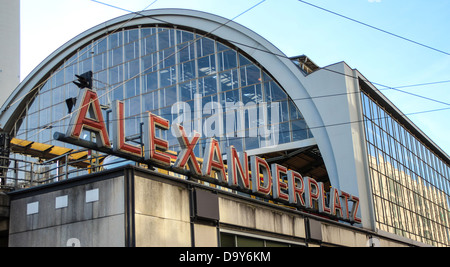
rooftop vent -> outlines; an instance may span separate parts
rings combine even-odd
[[[300,55],[302,56],[298,56],[290,58],[300,69],[303,72],[307,75],[319,69],[319,66],[317,65],[305,55]]]

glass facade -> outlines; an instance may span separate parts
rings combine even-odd
[[[361,93],[371,182],[375,212],[376,228],[434,246],[450,246],[450,166],[441,158],[434,153],[404,126],[370,97],[364,93]]]
[[[139,134],[144,112],[149,111],[170,121],[182,124],[188,134],[193,130],[201,133],[202,137],[195,153],[201,158],[206,138],[213,137],[220,140],[223,149],[233,144],[239,151],[248,150],[312,138],[304,119],[296,106],[276,81],[263,69],[252,60],[233,47],[224,43],[198,34],[192,31],[153,26],[143,26],[135,28],[122,29],[92,41],[77,51],[49,73],[49,77],[26,107],[23,114],[16,124],[15,136],[20,139],[71,148],[75,148],[70,145],[53,140],[53,133],[58,132],[65,132],[70,121],[65,99],[78,97],[79,88],[72,83],[75,79],[75,74],[81,74],[89,71],[93,72],[93,88],[97,91],[105,120],[112,117],[108,111],[113,100],[123,100],[125,107],[125,122],[126,136],[134,136]],[[161,131],[160,135],[169,142],[171,150],[178,151],[178,143],[171,131]],[[85,138],[89,139],[90,134],[86,133]]]

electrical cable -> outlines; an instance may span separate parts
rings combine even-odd
[[[333,127],[363,122],[370,121],[375,121],[384,119],[391,118],[390,114],[388,112],[387,115],[381,117],[358,120],[346,122],[340,122],[331,124],[315,126],[304,128],[294,131],[280,131],[277,133],[284,133],[316,129]],[[442,108],[438,109],[419,111],[406,114],[400,114],[401,117],[407,118],[407,116],[416,115],[433,112],[439,111],[450,110],[450,108]],[[146,117],[142,115],[146,113],[146,112],[138,114],[122,119],[115,120],[111,119],[106,121],[101,121],[104,123],[125,120],[123,121],[130,120],[142,119]],[[234,118],[234,112],[243,112],[253,108],[250,106],[244,106],[240,108],[235,108],[231,111],[223,112],[218,113],[220,114],[212,114],[211,116],[223,115],[227,113],[233,113]],[[22,129],[25,131],[20,133],[21,135],[29,132],[37,130],[42,128],[43,126],[30,129]],[[179,115],[181,114],[167,113],[162,114],[154,114],[164,118],[171,115]],[[199,119],[194,119],[187,121],[195,124],[195,121],[199,121],[203,122],[208,117],[203,117]],[[275,124],[263,125],[267,127],[271,127],[274,125],[280,125],[286,122],[280,122]],[[74,126],[78,124],[70,124],[60,125],[56,127],[63,127]],[[259,126],[254,128],[239,130],[242,132],[249,130],[253,130],[262,126]],[[302,119],[294,119],[287,121],[288,122],[296,121],[300,120],[304,120],[302,115]],[[257,106],[260,104],[256,103],[255,105]],[[259,109],[256,106],[255,109]],[[165,109],[162,108],[158,110]],[[288,100],[284,100],[283,102]],[[227,133],[223,133],[226,135]]]
[[[296,100],[305,100],[315,98],[330,97],[332,96],[345,95],[353,93],[360,93],[358,92],[352,92],[350,93],[345,93],[329,95],[318,96],[314,97],[310,97],[299,99],[293,99]],[[114,88],[111,89],[107,91],[107,93],[112,91],[116,89],[126,82],[135,78],[136,77],[133,77],[128,80],[123,82]],[[424,111],[426,112],[439,111],[444,110],[446,109],[434,109],[436,110]],[[161,63],[164,59],[150,67],[151,68],[156,65]],[[160,114],[161,116],[168,115],[172,115],[170,114]],[[344,75],[348,75],[347,74],[339,73],[338,71],[338,74]],[[66,117],[70,115],[70,114],[59,120],[61,121],[62,120]],[[350,76],[353,78],[358,78],[356,77]],[[342,125],[341,122],[340,124],[336,124],[338,125]],[[326,126],[319,126],[322,127],[328,127]],[[172,55],[167,56],[170,57],[174,55]],[[141,73],[137,75],[135,76],[141,75]],[[55,122],[52,124],[59,122],[59,121]],[[329,125],[332,126],[337,126],[335,125]],[[41,130],[41,131],[46,129],[45,128]],[[141,95],[145,93],[141,93],[140,95]],[[348,122],[351,123],[355,123],[353,122]],[[415,113],[413,114],[417,114],[419,113]],[[146,71],[145,69],[144,72]],[[104,96],[106,93],[103,95]]]
[[[441,81],[426,83],[396,87],[392,87],[381,84],[380,83],[372,82],[364,78],[363,79],[364,81],[380,86],[385,87],[378,90],[391,90],[391,89],[395,90],[400,88],[413,87],[418,86],[435,84],[442,83],[446,83],[450,82],[450,81]],[[38,89],[48,81],[52,76],[49,77],[29,91],[27,94],[21,97],[15,101],[6,108],[7,109]],[[240,43],[236,41],[226,40],[233,43],[251,48],[280,57],[291,59],[284,55],[274,53],[270,51],[265,50]],[[143,14],[139,12],[135,12],[115,6],[108,4],[95,0],[90,1],[96,2],[102,4],[128,12],[147,17],[149,16]],[[403,93],[409,94],[442,104],[442,101],[438,101],[430,98],[420,96],[420,95],[410,93],[399,90],[396,90]],[[353,76],[324,68],[321,69],[336,73],[338,74],[347,76],[353,78],[359,78]],[[105,36],[104,38],[108,38],[108,35],[112,34],[120,28],[125,25],[122,25],[111,33]],[[161,22],[166,23],[170,25],[174,25],[166,21],[160,20]],[[144,10],[155,3],[155,2],[159,0],[155,0],[155,1],[145,8]],[[100,43],[103,39],[92,45],[95,46],[94,47]],[[125,24],[132,20],[133,18],[129,19]],[[256,5],[258,5],[265,1],[262,1]],[[82,56],[82,54],[78,56],[78,58]],[[443,104],[448,105],[448,102]],[[73,59],[77,61],[77,58]],[[152,19],[159,20],[154,18]],[[4,112],[5,110],[1,111]]]
[[[309,3],[305,1],[299,0],[299,1],[312,6],[323,10],[342,17],[347,19],[378,30],[395,36],[400,38],[432,49],[450,55],[450,54],[425,45],[419,43],[397,35],[393,34],[381,29],[372,26],[334,12],[320,7]],[[366,80],[368,82],[391,90],[395,90],[399,92],[407,94],[427,100],[446,105],[450,105],[450,104],[442,101],[437,100],[409,92],[401,90],[399,89],[408,87],[419,86],[419,85],[415,85],[396,87],[392,87],[377,83]],[[243,14],[266,1],[263,0],[248,9],[235,17],[229,20],[225,25],[234,20]],[[249,47],[255,49],[281,57],[288,58],[287,56],[283,55],[276,54],[269,51],[248,46]],[[127,10],[108,4],[95,0],[90,0],[92,1],[125,11],[132,12],[132,11]],[[331,70],[326,68],[322,68],[322,69],[344,75],[349,76],[356,79],[358,78],[351,75],[345,74]],[[445,81],[426,83],[420,85],[427,85],[442,83],[446,83],[450,82],[450,81]],[[211,32],[215,31],[220,28],[224,26],[222,25]],[[135,12],[140,15],[143,16],[140,12]],[[245,44],[240,43],[241,46]]]
[[[232,19],[227,22],[228,23],[234,19],[247,12],[258,5],[264,2],[265,1],[262,1],[260,2],[254,6],[243,12],[239,15]],[[317,98],[322,97],[328,97],[326,96],[317,96]],[[394,88],[385,86],[390,89],[396,89]],[[437,111],[439,110],[432,110],[431,111],[427,111],[425,112]],[[109,91],[115,90],[117,88],[114,88]],[[339,95],[337,94],[335,95],[331,95],[329,96],[334,96]],[[343,75],[347,75],[345,74],[339,73],[339,74]],[[356,77],[350,76],[353,78],[358,78]],[[422,96],[414,95],[420,97]],[[263,51],[266,52],[270,52],[268,51]],[[438,83],[442,83],[440,82],[435,82]],[[219,27],[219,28],[223,26],[223,25]],[[283,57],[287,57],[285,56],[283,55]],[[427,100],[431,100],[433,99],[429,99]],[[447,104],[447,105],[449,104],[445,103],[443,104]],[[135,77],[131,78],[134,79]],[[126,81],[122,82],[125,83]],[[212,30],[211,34],[213,32]],[[430,84],[432,83],[427,83]],[[348,93],[343,93],[346,94]],[[442,110],[444,109],[439,109]],[[279,56],[281,56],[280,54]],[[326,70],[328,70],[327,68]],[[331,71],[330,69],[329,71]],[[139,75],[141,75],[140,73]],[[131,80],[130,78],[129,80]],[[384,86],[383,84],[382,86]],[[413,84],[412,86],[414,86]]]
[[[194,44],[196,42],[200,39],[204,38],[212,33],[217,30],[231,22],[237,18],[241,16],[255,8],[266,1],[268,0],[262,0],[233,18],[222,24],[208,33],[199,37],[192,41],[190,41],[190,45]],[[114,90],[118,88],[123,84],[139,76],[144,72],[147,70],[156,66],[168,58],[173,56],[180,52],[180,50],[168,56],[159,62],[150,67],[138,74],[125,81],[124,81],[116,87],[111,89],[104,93],[105,94],[99,97],[99,98]],[[72,113],[65,116],[59,120],[49,124],[46,128],[41,129],[40,131],[32,136],[36,135],[52,126],[57,123],[63,120],[67,117],[76,112],[78,111],[76,110],[75,109]],[[128,20],[128,21],[124,23],[126,24],[137,16],[140,15],[145,17],[149,17],[138,12],[134,12],[136,15]],[[123,26],[119,27],[114,31],[116,31]],[[189,46],[185,46],[182,50],[187,47]],[[101,3],[103,2],[96,1],[96,2]],[[156,2],[155,0],[152,4]],[[81,106],[80,109],[82,108]]]
[[[446,83],[450,82],[450,81],[446,81],[432,82],[424,84],[412,85],[397,87],[392,87],[384,85],[379,83],[371,82],[367,80],[363,79],[364,80],[372,84],[384,87],[385,88],[390,90],[394,90],[402,93],[411,95],[420,98],[430,101],[445,105],[450,106],[450,103],[449,103],[431,98],[430,97],[426,97],[421,95],[406,91],[400,89],[398,88],[403,88],[417,86]],[[355,79],[357,79],[360,77],[357,77],[329,69],[325,68],[321,68],[324,70],[348,77]]]
[[[364,119],[347,122],[340,122],[326,125],[309,127],[305,128],[301,128],[296,130],[280,131],[276,131],[272,134],[278,134],[279,136],[283,134],[300,132],[309,131],[313,129],[328,128],[342,126],[350,124],[370,122],[377,124],[373,121],[378,121],[384,119],[391,118],[388,113],[387,115],[382,117],[374,118],[365,117]],[[216,138],[225,138],[229,141],[237,141],[250,138],[255,138],[268,139],[260,136],[231,137],[227,137],[227,133],[223,133],[223,136],[215,137]],[[446,108],[442,109],[436,110],[430,110],[410,113],[407,115],[413,115],[420,114],[442,110],[449,110],[450,108]],[[196,145],[206,145],[209,141],[210,137],[202,137]],[[244,133],[248,130],[250,131],[255,129],[244,129],[239,132],[234,132],[237,136],[240,132]],[[272,127],[267,131],[272,132],[272,128],[278,125],[266,125],[266,127]],[[169,146],[172,148],[176,148],[180,146],[179,144]],[[60,125],[60,127],[67,126],[65,125]],[[110,122],[114,122],[111,119]],[[135,119],[136,117],[130,118]],[[278,127],[282,124],[281,122]]]
[[[110,7],[123,11],[130,13],[136,13],[134,12],[129,10],[116,6],[110,4],[95,0],[90,0],[93,2],[94,2]]]
[[[16,100],[7,106],[5,109],[1,110],[1,113],[3,113],[14,105],[19,102],[23,99],[25,98],[36,90],[40,90],[42,86],[44,86],[56,73],[55,71],[53,74],[49,75],[49,77],[45,79],[37,85],[35,86],[29,91],[24,95],[20,97]],[[93,45],[92,49],[102,42],[104,40],[110,35],[115,33],[118,30],[122,28],[132,20],[139,14],[136,14],[136,15],[125,22],[119,26],[110,33],[106,34],[103,38],[99,39],[96,44]],[[80,54],[75,58],[74,58],[72,62],[76,61],[77,60],[89,51],[87,49],[86,51]],[[149,5],[145,8],[143,9],[145,10],[147,9],[156,2],[159,0],[155,0]],[[95,0],[90,0],[99,3],[104,4],[106,4]],[[127,10],[123,9],[122,8],[123,11],[132,12]]]
[[[446,55],[450,55],[450,53],[440,50],[435,48],[416,41],[410,39],[399,35],[368,24],[355,19],[349,17],[330,10],[324,8],[310,3],[302,0],[297,0],[300,2],[308,5],[313,7],[327,12],[343,18],[348,20],[359,24],[376,30],[395,37],[412,43],[435,51]]]
[[[370,81],[363,77],[358,77],[337,71],[329,69],[327,67],[321,68],[319,70],[323,70],[355,79],[359,78],[368,83],[379,86],[384,87],[378,90],[395,90],[402,93],[408,94],[431,101],[442,104],[446,105],[450,105],[450,104],[445,102],[434,99],[409,92],[401,90],[399,89],[402,88],[415,87],[429,85],[448,83],[450,83],[450,80],[432,82],[416,84],[402,86],[394,87],[389,86],[376,82]],[[240,45],[276,56],[278,57],[285,58],[290,60],[291,58],[285,55],[283,55],[269,51],[260,48],[254,47],[235,41],[225,40],[232,43]],[[351,92],[347,94],[353,94]]]

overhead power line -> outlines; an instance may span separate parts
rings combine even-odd
[[[90,0],[93,2],[94,2],[107,6],[123,11],[131,13],[135,13],[134,12],[120,7],[116,6],[110,4],[95,0]]]
[[[307,2],[302,0],[297,0],[303,3],[325,11],[344,18],[357,23],[374,29],[396,37],[422,46],[445,54],[450,56],[450,53],[431,47],[387,31],[362,22],[343,15]],[[441,81],[435,82],[411,85],[396,87],[392,87],[377,83],[373,82],[372,83],[383,87],[390,90],[393,90],[420,98],[430,101],[445,105],[450,106],[450,104],[445,102],[402,90],[400,88],[412,87],[417,86],[428,85],[442,83],[446,83],[450,82],[450,81]],[[258,6],[267,0],[262,0],[253,6],[244,11],[216,29],[210,32],[213,32],[239,17]],[[139,12],[135,12],[128,10],[112,5],[95,0],[90,0],[114,8],[129,12],[134,13],[138,15],[145,16]],[[326,69],[328,68],[322,68],[325,70],[348,76],[349,75]],[[144,10],[148,8],[159,0],[155,0],[155,1],[145,8]],[[264,52],[271,53],[270,51],[259,49]],[[283,55],[282,55],[276,55],[278,56],[287,58]],[[353,78],[358,78],[356,77],[350,76]]]
[[[445,105],[450,106],[450,103],[449,103],[424,96],[410,92],[399,89],[400,88],[404,88],[418,86],[437,84],[450,82],[450,81],[444,81],[425,83],[421,84],[411,85],[396,87],[392,87],[385,85],[379,83],[373,82],[363,79],[365,81],[371,83],[375,85],[384,87],[386,89],[393,90],[406,94],[410,95],[430,101]],[[347,74],[333,70],[325,68],[321,68],[324,70],[341,75],[351,78],[356,79],[360,78],[359,77]]]
[[[297,133],[309,130],[324,128],[329,128],[342,126],[351,124],[355,124],[369,122],[373,122],[390,118],[390,114],[386,114],[386,115],[374,118],[370,118],[363,116],[363,119],[352,120],[348,121],[338,122],[328,124],[312,126],[306,125],[299,128],[295,130],[291,128],[289,131],[281,130],[276,132],[276,134]],[[439,111],[449,110],[450,108],[444,108],[440,109],[437,109],[421,111],[405,114],[401,114],[402,117],[406,118],[409,116],[422,114]],[[136,116],[128,118],[113,120],[112,118],[109,122],[132,120],[137,119],[142,119],[146,117],[141,114],[136,115]],[[39,130],[41,131],[49,128],[42,129],[42,126],[40,127],[26,129],[20,134],[26,134],[33,131]],[[235,137],[227,137],[227,141],[240,140],[247,138],[252,138],[251,136],[241,137]],[[207,143],[208,136],[203,136],[201,141],[197,144],[199,145]],[[79,125],[81,124],[72,124],[67,124],[57,126],[59,127],[65,127]],[[218,136],[218,138],[224,138],[227,134],[225,131],[222,136]],[[279,125],[265,125],[268,127],[279,127]],[[246,129],[242,129],[238,131],[245,133]],[[169,114],[159,114],[158,116],[171,115]],[[197,119],[194,119],[190,122],[193,122]],[[103,123],[107,123],[107,121],[102,121]],[[31,137],[35,136],[37,134],[33,134]],[[176,145],[173,147],[177,147],[180,145]]]
[[[366,78],[360,77],[355,76],[337,71],[324,67],[319,70],[323,70],[355,79],[361,78],[364,81],[384,88],[378,90],[395,90],[399,92],[415,96],[416,97],[421,98],[438,103],[446,105],[450,105],[450,103],[443,102],[438,100],[416,94],[399,89],[403,88],[416,87],[422,86],[439,84],[450,83],[450,80],[430,82],[426,83],[414,84],[393,87],[389,86],[379,83],[367,80]],[[284,54],[276,53],[261,48],[255,47],[235,41],[229,40],[225,40],[236,45],[244,46],[253,49],[276,56],[281,58],[292,59]],[[320,97],[325,97],[324,95]],[[333,96],[335,95],[330,95]]]
[[[201,36],[190,42],[192,44],[203,38],[204,38],[221,28],[225,26],[229,23],[241,16],[247,13],[268,0],[263,0],[242,12],[238,15],[231,19],[230,19],[211,31]],[[135,14],[135,15],[119,27],[114,30],[114,32],[116,31],[139,15],[144,17],[148,17],[166,23],[168,22],[162,20],[156,19],[151,16],[146,16],[139,12],[131,12]],[[37,132],[33,136],[38,134],[43,131],[51,127],[55,124],[65,119],[69,115],[67,115],[56,121],[51,123],[46,127]],[[171,57],[180,52],[181,51],[176,51],[176,52],[161,60],[157,63],[152,66],[155,66],[159,64],[167,58]],[[92,1],[109,6],[114,8],[118,8],[118,7],[95,0],[90,0]],[[121,86],[120,85],[110,89],[100,97],[101,97],[114,90]],[[126,81],[123,81],[123,83],[133,79],[141,74],[146,71],[144,70],[133,77],[132,77]],[[156,0],[145,8],[146,9],[156,2]],[[69,114],[70,115],[78,111],[76,110]],[[124,9],[120,8],[118,9],[129,11]],[[15,103],[8,105],[11,106]],[[182,49],[184,49],[188,46],[186,46]],[[37,88],[36,86],[33,90]],[[46,79],[49,80],[50,78]],[[82,107],[78,108],[81,109]],[[170,24],[172,23],[167,23]]]
[[[37,93],[38,89],[39,91],[43,85],[53,77],[55,72],[54,73],[48,76],[47,78],[36,85],[28,92],[14,101],[10,104],[4,109],[0,111],[0,115],[7,110],[13,106],[21,101],[29,95],[33,93]],[[137,16],[141,14],[139,13],[134,16],[125,22],[115,29],[110,33],[108,34],[112,34],[123,27],[127,24]],[[130,12],[134,13],[134,12],[121,8],[110,5],[96,0],[91,0],[91,1],[106,5],[123,10],[123,11]],[[80,54],[75,58],[74,58],[72,62],[73,62],[79,59],[80,57],[88,52],[88,50],[87,50]],[[103,40],[109,36],[107,35],[104,37],[95,44],[93,48],[99,44]],[[153,4],[159,0],[154,0],[151,4],[144,8],[144,10],[148,9]]]
[[[450,80],[425,83],[393,87],[388,86],[378,83],[363,79],[367,82],[383,87],[385,87],[379,90],[396,90],[403,93],[412,94],[398,89],[402,88],[422,86],[436,84],[445,83],[449,83]],[[91,1],[110,7],[135,14],[135,18],[137,16],[150,17],[163,23],[167,24],[172,25],[172,24],[166,21],[142,14],[143,13],[131,11],[126,9],[102,2],[95,0],[91,0]],[[253,47],[246,44],[231,40],[225,40],[231,43],[252,48],[256,50],[274,55],[280,57],[290,59],[286,55],[272,52],[257,47]],[[49,77],[39,84],[37,85],[25,95],[21,97],[15,101],[6,108],[7,109],[15,104],[28,95],[34,92],[38,89],[54,75],[50,75]],[[264,0],[247,10],[243,12],[234,18],[228,21],[225,25],[231,21],[252,9],[266,1]],[[357,77],[331,70],[326,68],[322,68],[322,69],[342,75],[351,77],[352,78],[357,78]],[[428,98],[415,94],[416,97],[424,98],[425,99],[447,105],[450,105],[447,103],[443,103],[440,101]],[[155,4],[159,0],[154,0],[151,4],[147,6],[144,10],[148,9],[151,5]],[[133,17],[123,24],[126,24],[134,18]],[[120,28],[119,26],[113,33]],[[310,4],[304,1],[300,1],[308,4]],[[96,46],[99,42],[93,45]],[[122,28],[125,25],[121,25]]]
[[[137,12],[136,12],[129,10],[116,6],[106,3],[96,0],[92,0],[90,1],[94,2],[107,6],[117,9],[127,12],[132,13],[139,13]],[[159,0],[154,0],[153,2],[148,5],[148,6],[143,9],[143,11],[144,11],[150,7],[158,1]]]
[[[264,0],[259,2],[255,5],[248,9],[232,19],[231,19],[214,30],[203,36],[203,37],[208,35],[232,21],[238,17],[244,14],[266,1],[267,0]],[[443,104],[448,105],[450,105],[450,104],[421,96],[419,95],[413,94],[414,95],[414,96],[423,98]],[[339,74],[349,76],[348,74],[341,73],[324,68],[324,70],[330,71]],[[399,87],[395,88],[391,87],[379,84],[377,84],[387,88],[396,90]],[[139,15],[147,17],[147,16],[142,14],[138,12],[132,12],[135,13],[137,17]],[[447,109],[435,109],[437,110],[425,111],[428,112],[445,110]],[[272,52],[265,50],[261,50],[261,51],[269,53],[273,53]],[[399,90],[398,91],[410,94],[412,94],[412,93],[407,92]],[[104,4],[104,3],[95,0],[91,0],[99,3]],[[450,81],[443,81],[441,82],[434,82],[437,83],[450,82]],[[288,58],[284,55],[276,55],[278,56]],[[326,97],[328,96],[317,96],[317,98]],[[410,85],[407,87],[414,86],[420,86],[418,85]],[[115,6],[112,6],[108,4],[105,5],[107,5],[116,8]],[[107,91],[110,91],[116,89],[114,88],[109,90]],[[154,4],[157,0],[153,2],[150,5]],[[356,78],[358,77],[351,76],[349,77]],[[422,85],[426,85],[424,84],[419,84]],[[334,95],[329,95],[332,96],[336,96]],[[169,24],[171,23],[165,22]],[[433,83],[429,83],[427,84],[431,84]],[[121,9],[123,8],[118,8]],[[375,84],[377,83],[372,83]]]
[[[297,0],[300,2],[311,6],[324,11],[343,18],[359,24],[373,29],[384,33],[409,42],[435,51],[446,55],[450,55],[450,53],[441,50],[410,39],[399,35],[368,24],[355,19],[349,17],[330,10],[324,8],[310,3],[302,0]]]
[[[395,88],[399,89],[401,88],[416,87],[430,85],[441,84],[446,83],[450,83],[450,80],[446,80],[444,81],[439,81],[426,83],[416,84],[400,86],[396,86]]]

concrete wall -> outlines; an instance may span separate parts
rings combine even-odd
[[[223,196],[219,198],[220,214],[220,222],[231,225],[239,226],[251,229],[269,232],[299,238],[306,238],[305,227],[305,221],[303,216],[291,214],[275,209],[262,206],[254,203],[250,203]]]
[[[189,193],[186,187],[181,184],[174,184],[146,178],[139,176],[135,176],[135,224],[136,246],[139,247],[191,247],[191,242]]]
[[[305,78],[304,85],[308,90],[323,119],[323,125],[311,123],[309,127],[325,129],[327,138],[330,143],[329,147],[324,146],[322,140],[317,140],[318,145],[325,162],[327,168],[335,163],[337,171],[336,176],[329,172],[330,179],[332,186],[360,198],[360,216],[364,228],[370,230],[375,230],[373,207],[372,206],[372,196],[370,192],[367,154],[364,141],[364,129],[360,97],[358,80],[353,77],[358,77],[358,72],[353,70],[344,62],[340,62],[326,67],[315,72],[309,75]]]
[[[75,186],[64,189],[56,189],[44,193],[18,199],[11,201],[10,229],[9,242],[9,247],[57,247],[72,246],[97,247],[124,246],[125,242],[124,209],[124,177],[111,179]],[[64,207],[56,209],[57,202]],[[67,206],[65,206],[64,196],[67,196]]]
[[[11,200],[9,247],[55,247],[74,246],[93,247],[126,246],[149,247],[215,247],[220,245],[219,238],[221,232],[231,234],[306,246],[339,246],[362,247],[374,244],[378,246],[399,246],[416,245],[405,240],[399,240],[359,228],[325,219],[265,202],[241,196],[161,174],[127,166],[123,169],[117,169],[107,173],[82,177],[10,194]]]
[[[261,238],[268,237],[276,237],[280,240],[291,241],[307,244],[309,247],[322,246],[366,247],[370,246],[391,247],[408,247],[407,242],[390,239],[343,224],[328,222],[319,218],[310,218],[302,215],[296,212],[290,212],[271,207],[237,199],[227,196],[223,196],[219,198],[220,202],[220,222],[232,228],[233,226],[246,228],[250,231],[261,231],[262,235]],[[241,234],[245,235],[245,231]]]

